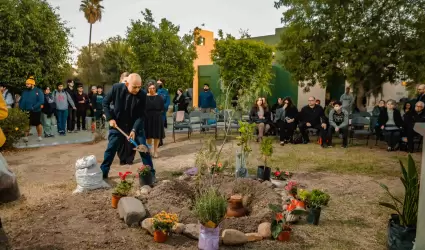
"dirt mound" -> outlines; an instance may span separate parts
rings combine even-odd
[[[244,179],[238,179],[234,181],[225,181],[219,189],[227,196],[238,193],[243,195],[244,205],[248,212],[248,216],[236,218],[226,218],[222,224],[222,229],[236,229],[245,233],[256,232],[260,223],[265,222],[271,222],[272,212],[268,207],[269,204],[281,204],[281,197],[271,188],[266,185],[255,180],[243,178]]]
[[[164,210],[168,212],[175,213],[179,216],[179,220],[183,223],[187,224],[190,223],[197,223],[197,220],[191,210],[193,204],[195,192],[194,188],[186,182],[175,180],[171,180],[173,181],[162,182],[158,185],[154,187],[147,197],[147,198],[142,200],[144,204],[150,215],[154,215]]]
[[[263,222],[267,222],[271,221],[272,213],[268,207],[269,204],[281,204],[281,199],[277,193],[271,188],[255,180],[249,179],[235,179],[231,177],[223,177],[217,185],[217,187],[223,195],[229,198],[232,194],[239,194],[243,195],[244,205],[248,212],[248,216],[237,218],[228,218],[223,221],[222,225],[222,229],[236,229],[246,233],[251,232],[256,232],[259,224]],[[174,180],[169,182],[163,182],[156,186],[143,201],[149,213],[153,215],[163,210],[170,212],[177,213],[181,222],[186,224],[198,222],[192,210],[195,196],[195,190],[193,183]]]

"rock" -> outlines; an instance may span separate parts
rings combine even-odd
[[[199,239],[200,227],[200,225],[198,224],[186,224],[184,230],[183,229],[183,234],[188,237],[194,239]]]
[[[0,203],[5,203],[14,201],[19,199],[21,195],[20,196],[19,186],[18,188],[17,178],[15,174],[9,170],[6,160],[0,152]]]
[[[261,241],[263,239],[263,235],[262,237],[259,233],[248,233],[244,234],[246,235],[248,242]]]
[[[272,184],[278,188],[284,188],[286,184],[286,182],[280,180],[276,180],[272,179],[271,182]]]
[[[222,234],[223,244],[226,245],[240,245],[244,244],[249,241],[248,240],[247,236],[244,233],[234,229],[225,229]]]
[[[261,183],[269,188],[272,188],[273,186],[273,184],[269,181],[263,181],[265,182]]]
[[[171,181],[169,180],[163,180],[162,183],[164,184],[171,183]]]
[[[148,195],[150,192],[152,188],[148,185],[145,185],[141,187],[140,191],[140,195]]]
[[[146,211],[141,201],[135,198],[131,197],[124,197],[119,200],[118,207],[118,211],[120,216],[128,226],[139,226],[140,221],[142,221],[142,219],[146,217]]]
[[[172,232],[178,234],[182,234],[185,229],[185,225],[182,223],[178,223],[176,224],[175,224],[172,230]]]
[[[258,227],[258,233],[264,238],[270,238],[271,236],[271,223],[267,222],[263,222],[265,223],[261,223]]]
[[[187,175],[188,174],[184,174],[180,176],[179,175],[178,180],[183,181],[187,181],[191,179],[191,176]]]
[[[142,228],[144,229],[152,235],[153,235],[154,231],[153,226],[153,218],[147,218],[142,221]]]

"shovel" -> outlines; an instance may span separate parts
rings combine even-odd
[[[114,127],[123,135],[127,138],[130,140],[128,141],[136,147],[133,149],[139,152],[145,153],[149,152],[148,148],[144,145],[138,145],[132,138],[129,138],[129,137],[126,133],[117,126]]]

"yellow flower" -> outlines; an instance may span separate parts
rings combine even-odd
[[[17,127],[15,127],[15,131],[18,131],[20,129]]]

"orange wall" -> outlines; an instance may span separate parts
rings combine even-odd
[[[212,60],[211,59],[211,52],[214,48],[214,44],[215,42],[214,37],[214,33],[210,31],[204,30],[200,30],[199,35],[204,38],[204,45],[196,45],[197,57],[198,58],[194,60],[193,64],[195,71],[193,82],[193,106],[196,107],[198,106],[199,87],[198,80],[199,79],[198,72],[198,66],[203,65],[209,65],[213,64]]]

